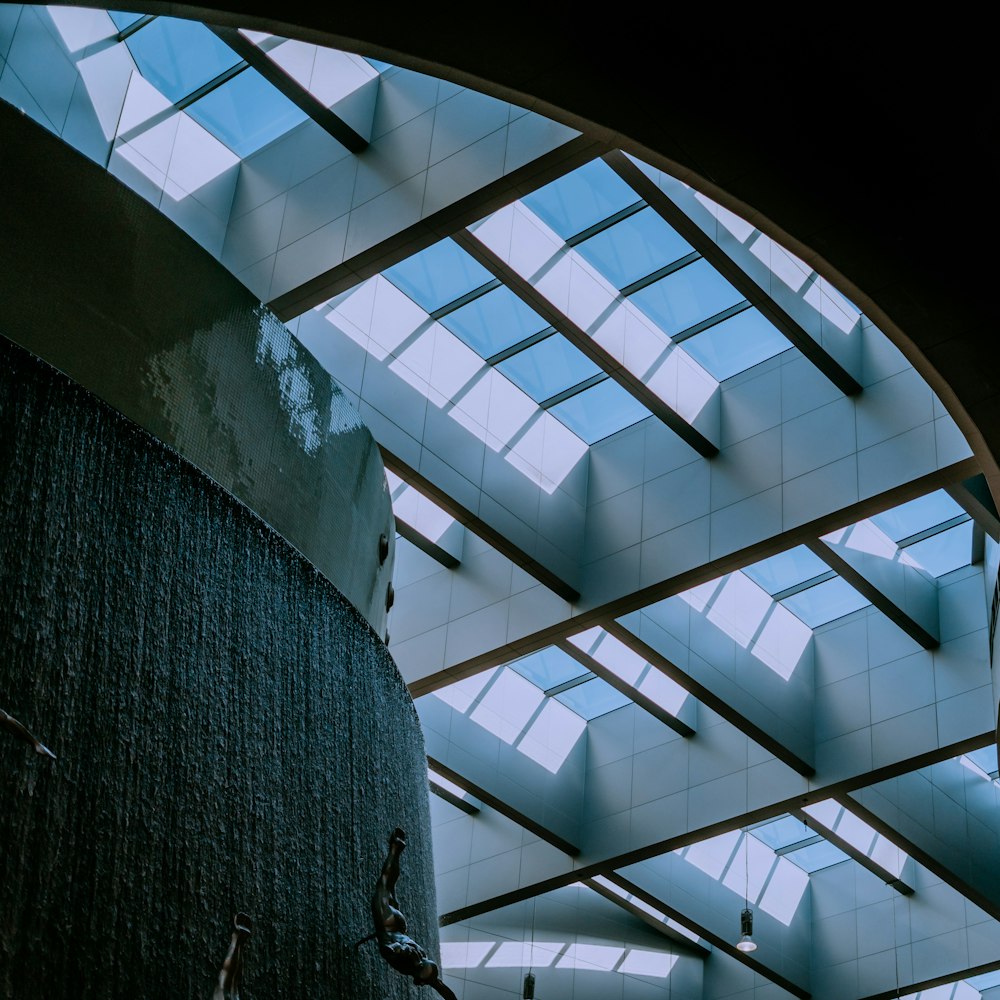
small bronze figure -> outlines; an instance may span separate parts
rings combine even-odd
[[[452,990],[441,981],[438,965],[428,957],[424,949],[406,934],[406,922],[395,896],[395,886],[400,874],[399,858],[406,845],[406,833],[397,827],[389,838],[389,850],[371,900],[372,913],[375,929],[374,933],[358,942],[358,946],[368,940],[375,940],[381,955],[392,968],[412,978],[417,986],[431,986],[444,1000],[458,1000]]]
[[[0,727],[33,747],[37,753],[52,759],[56,759],[56,755],[51,751],[24,726],[14,718],[0,708]]]
[[[218,984],[213,994],[213,1000],[239,1000],[239,990],[243,968],[243,948],[252,933],[252,918],[245,913],[239,912],[234,917],[234,929],[229,949],[219,973]]]

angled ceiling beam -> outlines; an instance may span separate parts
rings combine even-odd
[[[877,560],[862,553],[854,552],[845,546],[832,544],[820,539],[812,539],[805,542],[809,549],[864,597],[875,607],[923,647],[931,651],[939,646],[936,586],[923,578],[915,568],[898,563],[889,564],[889,560]],[[926,589],[926,607],[917,612],[903,606],[902,599],[904,594]],[[876,579],[871,569],[879,562],[886,563],[886,567],[903,580]]]
[[[901,832],[896,823],[888,821],[859,801],[855,795],[846,794],[836,796],[852,812],[874,829],[890,840],[922,866],[973,903],[996,920],[1000,920],[1000,904],[959,876],[949,867],[944,864],[932,853]]]
[[[695,735],[696,729],[677,716],[672,714],[642,693],[639,689],[629,683],[573,643],[563,639],[557,644],[559,648],[659,721],[685,738]]]
[[[489,649],[459,662],[449,663],[442,669],[411,680],[411,691],[414,695],[427,693],[458,680],[553,644],[593,626],[605,627],[605,623],[799,545],[816,541],[817,537],[886,510],[967,476],[978,468],[975,459],[969,458],[802,524],[741,549],[725,554],[683,573],[631,591],[598,606],[572,609],[578,613],[551,622],[526,635],[516,637],[502,646]]]
[[[465,777],[429,755],[428,762],[431,769],[478,799],[483,803],[519,825],[542,840],[571,856],[577,856],[580,852],[579,848],[532,818],[521,812],[494,794],[470,781]],[[522,898],[527,898],[536,893],[532,891]]]
[[[351,126],[320,101],[237,29],[231,27],[207,25],[212,32],[232,49],[252,68],[317,124],[353,154],[362,153],[368,146],[368,141]]]
[[[731,941],[692,920],[684,914],[660,900],[635,883],[615,872],[608,872],[605,877],[630,894],[641,900],[648,905],[660,910],[670,917],[688,926],[714,947],[801,1000],[809,1000],[811,994],[805,989],[773,970],[749,953],[740,952]]]
[[[981,528],[995,540],[1000,541],[1000,517],[984,476],[981,473],[946,487],[948,493],[973,519]]]
[[[446,568],[455,569],[460,565],[460,560],[451,553],[428,538],[414,527],[399,517],[395,516],[396,533]]]
[[[668,939],[681,950],[702,957],[709,955],[710,951],[701,944],[686,937],[663,921],[658,919],[646,909],[628,900],[594,878],[586,878],[581,880],[583,884],[609,901],[617,905]],[[667,915],[663,904],[657,902],[656,904],[643,900],[646,905]],[[609,881],[613,881],[612,877],[604,876]],[[677,920],[676,916],[670,919]]]
[[[604,155],[605,162],[670,225],[755,307],[821,372],[845,395],[858,394],[862,388],[858,380],[824,349],[822,345],[779,305],[712,239],[692,220],[641,170],[622,151],[614,150]]]
[[[803,810],[795,809],[792,814],[810,828],[820,834],[822,839],[832,844],[891,887],[903,895],[912,895],[915,890],[901,878],[894,875],[852,844],[840,836],[831,828]],[[850,807],[844,806],[851,811]]]
[[[452,239],[578,349],[676,433],[703,457],[712,457],[718,453],[718,447],[643,383],[641,379],[622,365],[606,350],[488,247],[466,229],[453,234]]]
[[[612,620],[604,624],[605,630],[684,688],[714,712],[743,732],[774,756],[806,778],[816,774],[813,766],[735,709],[727,702],[616,621]]]
[[[450,804],[469,815],[475,815],[479,813],[480,809],[467,800],[455,794],[449,790],[437,784],[431,779],[429,783],[429,787],[431,792]]]
[[[478,517],[417,471],[380,445],[381,456],[386,467],[433,501],[452,517],[492,546],[512,562],[568,602],[573,603],[581,597],[574,588]]]
[[[404,259],[468,226],[517,199],[603,154],[608,148],[607,142],[588,136],[579,136],[395,234],[385,240],[279,296],[267,304],[282,321],[287,321],[370,278]]]

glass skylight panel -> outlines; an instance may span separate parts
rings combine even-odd
[[[936,577],[970,564],[973,528],[972,520],[969,520],[906,547],[905,551],[907,556],[932,575]]]
[[[588,721],[608,713],[631,703],[630,699],[599,678],[594,678],[553,696],[560,702]]]
[[[574,385],[601,373],[601,369],[561,335],[555,334],[499,363],[496,368],[539,403]]]
[[[441,323],[484,358],[488,358],[547,328],[548,324],[516,295],[506,287],[499,287],[480,296],[441,318]],[[486,280],[491,278],[487,273]]]
[[[246,157],[279,137],[306,119],[307,115],[269,83],[255,70],[247,69],[190,106],[186,112],[241,157]]]
[[[126,43],[142,75],[174,104],[240,62],[240,57],[201,23],[166,17],[158,17],[128,38]]]
[[[533,683],[543,691],[549,690],[589,673],[576,659],[554,646],[537,651],[509,664],[511,668]]]
[[[638,196],[603,160],[594,160],[523,198],[522,202],[565,241],[638,201]]]
[[[745,568],[741,571],[748,576],[770,595],[775,595],[823,574],[829,570],[828,565],[803,544]]]
[[[406,259],[383,272],[384,276],[427,312],[432,313],[473,290],[493,280],[493,276],[452,240],[445,239]]]
[[[995,743],[979,750],[973,751],[965,755],[969,758],[986,774],[992,777],[997,775],[998,769],[997,747]]]
[[[633,294],[630,299],[670,337],[742,301],[744,297],[704,260],[697,260]]]
[[[692,252],[692,247],[652,209],[648,207],[575,246],[576,251],[596,268],[616,287],[621,289]]]
[[[971,977],[965,980],[967,984],[979,990],[983,990],[997,986],[1000,986],[1000,971],[992,971],[979,976]]]
[[[963,508],[958,504],[943,490],[937,490],[882,513],[874,515],[869,519],[890,538],[897,543],[901,540],[942,523],[964,513]]]
[[[683,342],[684,350],[689,354],[716,379],[721,382],[789,349],[791,345],[784,336],[755,309],[751,308],[712,326]]]
[[[811,628],[816,628],[867,606],[869,602],[839,576],[784,599],[781,603],[807,625]]]
[[[776,851],[808,839],[816,835],[803,822],[791,816],[786,815],[772,822],[762,826],[751,828],[750,834]]]
[[[119,31],[122,31],[146,15],[130,12],[114,11],[108,10],[108,14]]]
[[[592,444],[650,415],[648,410],[626,390],[611,378],[583,391],[556,405],[549,411],[588,444]]]
[[[848,855],[832,844],[824,840],[786,854],[787,859],[805,871],[811,874],[820,870],[849,859]]]

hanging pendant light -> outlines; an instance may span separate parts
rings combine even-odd
[[[523,996],[524,1000],[534,1000],[535,994],[535,978],[532,972],[529,971],[525,976],[524,983]]]
[[[736,946],[737,950],[746,953],[754,952],[757,948],[757,944],[752,940],[753,930],[753,911],[747,906],[742,910],[740,920],[741,936]]]

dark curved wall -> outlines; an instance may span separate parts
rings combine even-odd
[[[184,456],[248,506],[308,558],[352,602],[381,634],[386,628],[386,590],[391,579],[395,531],[382,460],[371,433],[338,385],[286,327],[217,261],[159,211],[112,176],[0,100],[0,191],[4,200],[0,238],[0,333],[54,365]],[[390,541],[390,555],[380,566],[377,547],[381,533]]]
[[[414,986],[384,967],[372,944],[355,954],[352,943],[370,930],[369,898],[390,831],[399,823],[411,833],[399,891],[415,937],[438,953],[423,740],[411,700],[386,648],[360,614],[311,565],[245,507],[180,457],[68,379],[0,337],[0,706],[27,725],[59,756],[53,763],[0,731],[0,996],[7,998],[209,998],[229,943],[232,914],[243,908],[256,918],[244,984],[244,997],[403,998]]]

